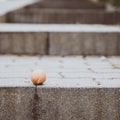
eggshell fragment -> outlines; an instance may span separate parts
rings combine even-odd
[[[46,79],[46,75],[44,71],[40,70],[35,70],[37,71],[33,71],[33,73],[31,75],[31,81],[32,81],[34,85],[40,85],[44,83]]]

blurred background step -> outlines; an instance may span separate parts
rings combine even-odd
[[[81,56],[65,57],[51,57],[46,56],[42,57],[38,56],[16,56],[4,55],[0,57],[0,101],[0,119],[9,120],[40,120],[38,119],[47,120],[85,120],[83,119],[90,120],[119,120],[120,112],[120,87],[119,89],[120,83],[120,69],[115,69],[114,66],[120,67],[120,57],[111,57],[107,58],[94,56],[95,57],[88,56],[85,58]],[[31,72],[37,69],[42,69],[46,72],[47,78],[46,82],[41,86],[36,87],[31,83],[30,76]]]
[[[97,2],[99,1],[96,2],[92,0],[43,0],[39,2],[30,6],[30,8],[37,8],[35,7],[40,8],[57,8],[64,9],[62,8],[71,9],[104,9],[105,8],[105,4],[102,2]]]
[[[19,3],[15,2],[17,4],[13,4],[8,1],[1,5],[2,6],[4,6],[0,9],[2,9],[1,13],[6,15],[5,18],[4,22],[13,23],[30,23],[57,24],[78,24],[76,23],[85,24],[120,24],[120,11],[119,9],[111,8],[111,6],[108,10],[106,6],[107,4],[108,3],[104,0],[103,1],[97,0],[34,0],[36,1],[31,0],[28,0],[24,1],[19,1]],[[10,5],[11,3],[12,5],[12,6]]]
[[[0,27],[0,53],[5,54],[5,53],[18,54],[28,54],[57,55],[120,55],[120,28],[119,26],[115,26],[95,25],[68,25],[62,24],[64,25],[46,24],[47,25],[39,24],[1,24]]]
[[[68,9],[47,9],[35,8],[31,9],[27,8],[25,8],[23,9],[8,13],[6,16],[6,22],[11,23],[41,23],[46,24],[78,24],[76,23],[85,24],[120,24],[120,10],[111,11],[101,10],[84,10],[76,9],[72,10]]]

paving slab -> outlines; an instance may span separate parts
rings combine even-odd
[[[21,86],[33,86],[31,83],[29,76],[31,72],[35,69],[39,69],[39,66],[47,72],[48,80],[47,80],[49,84],[45,84],[44,88],[45,87],[51,87],[55,84],[54,88],[57,84],[58,87],[62,87],[62,83],[64,87],[66,86],[71,87],[75,87],[75,84],[78,88],[79,87],[83,85],[83,87],[92,87],[99,87],[101,86],[96,86],[96,81],[95,83],[93,79],[115,79],[115,80],[119,79],[119,70],[115,72],[113,68],[114,73],[112,74],[108,72],[110,71],[104,73],[104,71],[99,73],[90,71],[90,66],[86,64],[85,59],[80,57],[64,57],[66,58],[58,57],[40,57],[42,58],[36,57],[30,57],[24,56],[26,57],[8,56],[2,56],[0,57],[1,61],[0,65],[3,70],[4,68],[4,71],[1,70],[0,73],[1,73],[1,77],[0,77],[3,81],[0,85],[3,86],[7,86],[7,80],[10,79],[13,81],[11,83],[10,81],[10,85],[13,85],[13,87],[19,86],[23,85]],[[103,63],[103,68],[100,67],[101,69],[100,70],[105,68],[105,64],[106,64],[108,70],[110,70],[112,69],[112,65],[107,66],[110,63],[106,63],[107,62]],[[102,62],[99,57],[98,59],[94,59],[98,62],[100,61]],[[26,65],[25,69],[22,70],[23,66],[24,66]],[[51,67],[54,69],[50,70],[48,68],[48,67],[51,68]],[[83,82],[85,80],[86,82],[82,84],[82,80]],[[90,83],[91,81],[91,85],[86,83]],[[81,81],[81,84],[78,82]],[[89,59],[88,57],[87,62]],[[8,88],[9,86],[9,84],[8,83]],[[80,64],[80,66],[77,65]],[[21,82],[21,83],[18,82],[22,81]],[[96,68],[100,69],[97,67]],[[6,75],[7,72],[7,77]],[[64,80],[64,85],[63,83]],[[74,63],[73,61],[74,59]]]
[[[118,68],[114,68],[113,64],[119,67],[120,67],[120,62],[115,63],[115,60],[119,61],[120,57],[111,57],[107,58],[104,60],[101,59],[101,57],[89,57],[84,58],[80,56],[62,57],[51,57],[47,56],[43,57],[37,56],[16,56],[6,55],[8,56],[2,55],[4,56],[0,56],[0,67],[2,68],[0,71],[0,86],[2,87],[6,86],[10,87],[23,86],[29,86],[33,87],[33,86],[30,80],[29,76],[32,71],[36,69],[42,69],[47,72],[47,79],[46,83],[42,86],[40,87],[56,87],[65,87],[67,86],[71,88],[72,87],[79,87],[102,88],[106,87],[110,88],[115,87],[115,88],[119,87],[120,69]],[[108,80],[109,82],[107,83],[103,82],[103,84],[99,85],[94,81],[98,81],[101,82],[101,80],[104,81]],[[12,80],[15,84],[12,85]],[[113,87],[111,83],[113,82],[114,81]],[[7,83],[8,79],[9,81],[7,85]]]
[[[65,119],[72,120],[84,120],[82,119],[91,120],[95,119],[110,120],[115,120],[113,119],[119,120],[120,112],[120,68],[113,68],[113,63],[120,67],[120,57],[116,56],[109,57],[105,57],[89,56],[85,58],[81,56],[59,57],[51,56],[21,56],[1,55],[0,58],[0,109],[0,119],[4,118],[6,120],[31,120],[44,119],[49,120],[54,119],[61,120]],[[41,86],[35,87],[32,83],[30,79],[30,75],[32,71],[38,69],[42,69],[46,72],[47,78],[46,82]],[[103,71],[97,71],[101,69]],[[110,72],[112,69],[112,73]]]
[[[118,25],[101,25],[95,24],[91,25],[85,24],[69,24],[71,25],[65,24],[11,24],[4,23],[0,24],[0,32],[62,32],[60,33],[65,32],[79,32],[77,33],[81,32],[88,33],[86,32],[96,33],[100,32],[101,33],[116,33],[118,32],[119,34],[120,30],[120,26]]]

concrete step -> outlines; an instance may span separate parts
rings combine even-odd
[[[120,55],[120,27],[118,26],[114,26],[94,25],[79,25],[81,24],[75,25],[59,25],[51,24],[53,25],[48,24],[44,25],[40,24],[12,24],[1,24],[0,27],[0,53],[5,54],[9,53],[12,54],[37,54],[46,55],[44,54],[51,55],[110,55]]]
[[[56,8],[65,9],[63,8],[70,9],[105,9],[105,4],[102,2],[95,2],[91,0],[45,0],[41,1],[32,5],[31,4],[29,8],[37,8],[35,7],[40,8]]]
[[[9,23],[41,23],[56,24],[54,23],[61,24],[74,24],[78,23],[85,24],[120,24],[120,10],[111,11],[101,10],[89,10],[71,9],[53,9],[31,8],[25,8],[23,9],[8,13],[6,16],[6,21]]]
[[[57,120],[84,120],[82,119],[91,120],[119,120],[120,116],[120,57],[111,57],[107,58],[103,57],[96,57],[98,56],[91,57],[89,56],[85,58],[81,56],[65,57],[51,57],[46,56],[42,57],[38,56],[12,56],[8,55],[6,56],[0,56],[0,115],[0,119],[9,120]],[[36,87],[31,83],[30,76],[30,72],[37,69],[43,69],[47,75],[47,79],[45,83],[41,86]]]
[[[9,0],[11,1],[6,0],[4,1],[0,1],[0,9],[1,9],[0,13],[0,17],[5,15],[10,12],[14,14],[14,10],[15,11],[19,9],[21,10],[19,11],[26,9],[33,9],[34,11],[34,8],[38,8],[39,10],[39,6],[41,8],[57,8],[64,9],[62,8],[72,9],[76,9],[80,8],[81,9],[85,8],[89,9],[93,8],[91,9],[105,9],[105,4],[103,3],[94,3],[90,1],[84,0],[58,0],[60,1],[52,0],[53,1],[49,0],[43,0],[45,1],[41,0],[19,0],[21,1],[15,0]],[[1,20],[3,21],[0,20],[0,22],[6,22],[6,19],[5,21]],[[23,20],[22,22],[24,22]],[[53,3],[55,4],[52,4]]]

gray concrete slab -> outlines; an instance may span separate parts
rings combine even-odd
[[[58,1],[54,0],[44,0],[36,4],[31,5],[29,8],[57,8],[64,9],[62,8],[73,9],[105,9],[105,4],[101,3],[102,2],[97,2],[90,0],[62,0]],[[55,4],[52,4],[53,3]]]
[[[0,33],[0,53],[3,54],[1,53],[7,54],[5,53],[16,54],[46,54],[46,41],[47,43],[46,36],[47,36],[46,33],[44,33],[40,32],[37,38],[36,35],[38,33],[32,32],[6,32],[4,33]]]
[[[119,80],[120,78],[120,69],[115,69],[112,64],[116,64],[114,62],[117,58],[117,62],[120,58],[118,57],[113,57],[107,58],[103,61],[100,57],[88,57],[84,59],[83,57],[40,57],[35,56],[35,57],[24,56],[18,57],[20,56],[11,56],[7,55],[9,56],[0,56],[0,68],[1,66],[0,75],[0,87],[14,87],[18,86],[18,87],[22,86],[31,87],[35,86],[31,83],[30,76],[30,74],[33,70],[38,69],[42,69],[46,72],[47,76],[47,80],[43,86],[40,86],[44,88],[49,87],[57,88],[56,87],[80,88],[78,87],[87,88],[119,88],[120,84]],[[117,66],[120,66],[120,63],[117,63]],[[99,86],[97,83],[98,81],[100,84]]]
[[[50,24],[45,24],[47,25],[39,24],[40,25],[34,24],[0,24],[0,40],[2,45],[1,46],[1,53],[10,53],[23,54],[37,54],[64,55],[110,55],[120,55],[119,47],[119,43],[120,35],[119,37],[120,30],[120,26],[116,26],[96,25],[80,25],[82,24],[74,25],[70,25],[62,24],[64,25]],[[7,40],[7,41],[3,38],[9,36]],[[4,42],[6,41],[7,43]]]
[[[0,118],[8,119],[10,120],[14,119],[18,120],[25,119],[33,120],[40,119],[46,119],[46,120],[50,119],[54,119],[63,120],[61,119],[77,120],[90,119],[88,120],[97,119],[110,120],[119,119],[119,98],[120,90],[118,89],[95,89],[77,88],[79,89],[73,88],[67,88],[69,89],[63,88],[46,88],[44,89],[40,87],[36,89],[36,88],[29,87],[29,89],[24,87],[18,88],[19,87],[15,88],[0,88],[0,94],[1,102],[0,106],[1,108],[0,114]]]
[[[12,23],[30,23],[53,24],[118,24],[119,26],[120,22],[120,11],[118,10],[111,11],[103,10],[96,10],[98,11],[91,9],[86,10],[84,9],[57,9],[59,8],[54,9],[50,9],[46,8],[42,9],[43,8],[39,8],[35,7],[37,8],[26,8],[12,12],[8,14],[7,15],[7,22]]]
[[[83,32],[87,33],[85,32],[96,33],[107,33],[105,32],[110,33],[119,33],[120,31],[120,26],[118,25],[101,25],[93,24],[95,25],[81,24],[69,24],[71,25],[65,24],[6,24],[2,23],[4,24],[0,24],[0,32],[62,32],[60,33],[65,32],[80,32],[85,33]]]
[[[15,34],[11,34],[11,40],[13,44],[12,43],[12,48],[10,49],[14,50],[12,52],[16,54],[18,53],[19,54],[23,54],[25,50],[23,49],[25,48],[24,41],[24,37],[22,33],[13,33]],[[4,45],[3,44],[3,46],[4,46]]]
[[[85,58],[81,56],[62,57],[48,56],[21,56],[1,55],[0,58],[0,115],[0,119],[11,120],[36,120],[40,119],[51,120],[61,120],[65,119],[70,120],[84,120],[82,119],[91,120],[95,119],[110,120],[119,120],[120,112],[120,106],[119,108],[120,102],[120,68],[115,69],[112,64],[116,64],[120,67],[120,57],[114,57],[116,56],[106,58],[106,57],[89,56]],[[41,86],[35,87],[32,83],[30,79],[30,73],[36,69],[43,69],[47,75],[47,79],[45,83]],[[79,74],[81,77],[77,78]],[[101,69],[103,71],[97,71]],[[112,74],[110,73],[112,69]],[[93,73],[95,75],[93,78]],[[100,79],[99,74],[101,77]],[[49,76],[52,75],[52,77]]]
[[[89,33],[85,32],[74,33],[76,32],[70,33],[64,33],[61,32],[57,33],[50,33],[50,54],[53,55],[110,55],[119,55],[119,53],[117,49],[118,41],[119,43],[119,38],[117,36],[118,32],[117,34],[106,32],[91,32]]]
[[[12,51],[11,47],[12,49],[12,40],[9,38],[11,38],[10,33],[4,34],[5,33],[1,34],[0,35],[0,46],[1,50],[0,48],[1,53],[11,53]]]

